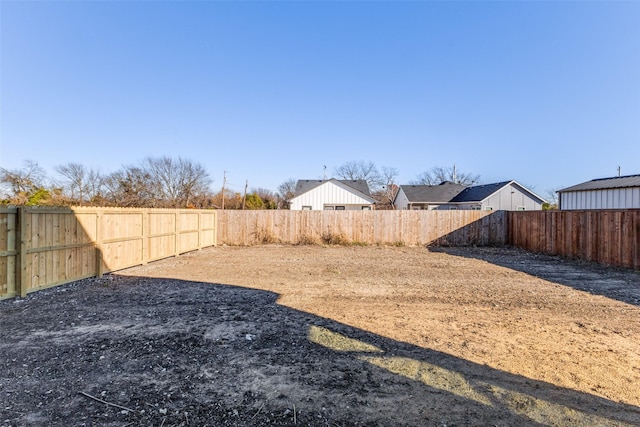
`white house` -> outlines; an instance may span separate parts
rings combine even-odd
[[[559,209],[564,210],[605,209],[636,209],[640,208],[640,175],[625,176],[596,179],[566,188],[558,191],[559,199]]]
[[[370,195],[369,188],[365,180],[338,180],[333,178],[328,180],[299,180],[297,183],[294,197],[290,200],[290,210],[372,210],[376,202]]]
[[[394,201],[396,209],[477,210],[508,210],[512,211],[523,210],[541,210],[545,200],[514,180],[502,182],[467,187],[449,182],[434,186],[421,185],[413,186],[402,185]]]

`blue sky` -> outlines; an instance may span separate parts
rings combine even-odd
[[[213,188],[220,188],[225,170],[232,190],[242,191],[244,184],[274,190],[288,178],[322,178],[324,164],[328,172],[348,161],[366,161],[397,168],[401,185],[435,166],[455,165],[463,171],[479,174],[484,183],[515,179],[545,197],[549,190],[596,178],[616,175],[618,165],[624,174],[640,174],[640,2],[575,2],[285,1],[281,2],[151,1],[5,1],[0,2],[1,35],[0,80],[0,167],[20,168],[24,160],[35,160],[54,177],[53,167],[75,161],[108,173],[151,156],[183,157],[204,164],[214,181]]]

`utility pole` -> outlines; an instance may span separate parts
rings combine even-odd
[[[454,162],[453,169],[453,181],[456,185],[457,183],[457,174],[456,165]]]
[[[242,210],[245,210],[246,194],[247,194],[248,180],[246,180],[244,191],[242,205]]]
[[[619,165],[617,169],[618,173],[618,177],[622,176],[621,175],[621,168]]]
[[[227,180],[226,175],[226,171],[224,171],[224,175],[223,180],[221,193],[222,197],[222,200],[221,209],[224,210],[225,200],[225,185]]]
[[[323,180],[326,180],[326,170],[327,166],[325,165],[323,165]]]

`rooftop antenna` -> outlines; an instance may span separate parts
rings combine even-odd
[[[326,170],[327,166],[325,165],[323,165],[323,180],[326,180]]]
[[[617,169],[618,173],[618,177],[622,176],[621,175],[621,168],[619,165]]]

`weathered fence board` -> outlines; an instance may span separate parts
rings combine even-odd
[[[29,292],[137,265],[214,245],[216,238],[216,211],[101,208],[63,208],[21,207],[0,209],[0,299],[19,295],[24,297]]]
[[[236,211],[219,211],[218,244],[241,245],[248,245],[272,242],[291,244],[310,242],[335,241],[368,244],[439,245],[500,245],[506,242],[506,217],[504,212],[470,211],[294,211],[282,210]]]
[[[530,251],[586,260],[606,264],[636,269],[640,269],[640,210],[587,210],[583,211],[546,211],[508,212],[509,229],[507,243]]]

